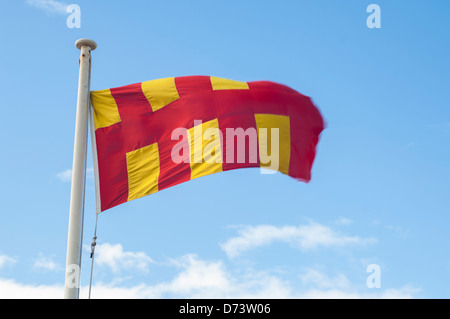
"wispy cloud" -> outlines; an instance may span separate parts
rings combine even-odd
[[[143,252],[134,252],[124,251],[122,245],[118,244],[112,244],[106,243],[104,244],[97,245],[95,252],[96,263],[100,266],[106,266],[110,268],[114,273],[118,273],[123,269],[136,269],[142,271],[148,271],[149,264],[153,263],[153,260],[147,255]]]
[[[58,271],[62,269],[63,269],[60,265],[53,261],[52,257],[50,257],[44,256],[41,252],[38,257],[34,262],[32,267],[34,268],[32,269],[42,269],[52,271]]]
[[[112,299],[177,298],[245,298],[253,299],[264,298],[274,299],[285,298],[333,298],[337,299],[386,298],[403,299],[416,297],[421,290],[409,285],[398,288],[392,287],[377,289],[371,289],[362,287],[360,282],[353,282],[344,273],[333,271],[331,275],[325,268],[318,265],[303,268],[295,271],[294,278],[288,280],[285,274],[268,270],[256,270],[251,267],[235,271],[222,260],[205,260],[194,254],[188,254],[157,263],[144,252],[125,251],[121,244],[104,243],[97,246],[96,255],[96,265],[110,267],[113,271],[113,275],[106,282],[94,281],[92,288],[92,298]],[[63,283],[53,284],[46,284],[22,283],[13,279],[0,278],[0,299],[62,298],[64,289]],[[158,282],[146,283],[141,280],[139,284],[131,285],[119,278],[121,270],[126,270],[129,275],[141,275],[143,271],[148,271],[152,267],[159,267],[163,265],[171,270],[172,275]],[[32,267],[35,268],[64,271],[50,258],[40,253]],[[0,266],[15,263],[17,259],[4,255],[0,255]],[[88,287],[82,284],[80,298],[86,298],[88,293]]]
[[[308,268],[302,273],[299,276],[304,286],[312,286],[321,289],[347,289],[351,287],[351,284],[349,280],[344,274],[340,273],[333,276],[329,276],[324,272],[317,269],[312,268]]]
[[[343,226],[347,226],[353,224],[353,221],[350,219],[343,217],[339,217],[335,222],[336,225]]]
[[[71,182],[72,175],[72,171],[71,169],[68,169],[56,174],[56,177],[62,182]],[[86,177],[89,178],[93,178],[94,174],[94,169],[91,167],[86,169]]]
[[[26,3],[31,6],[36,7],[47,12],[52,13],[63,14],[67,14],[66,9],[68,5],[65,3],[59,1],[53,0],[26,0]]]
[[[142,283],[133,286],[127,285],[121,285],[121,281],[114,280],[110,282],[94,282],[92,289],[92,298],[114,299],[175,298],[247,298],[251,299],[266,298],[272,299],[283,298],[335,298],[339,299],[382,298],[391,298],[398,299],[415,298],[420,290],[409,285],[398,288],[376,289],[361,289],[361,285],[352,283],[344,274],[339,273],[331,276],[325,272],[312,267],[297,275],[303,284],[302,286],[266,271],[256,271],[250,268],[235,273],[228,268],[222,260],[205,260],[192,253],[172,260],[168,265],[178,269],[173,276],[161,282],[152,284]],[[49,285],[24,284],[11,279],[0,278],[0,299],[63,298],[63,284]],[[80,298],[86,298],[88,287],[82,286],[80,294]],[[128,254],[122,249],[112,255],[124,256]],[[136,253],[128,252],[132,258],[136,261]],[[118,245],[107,244],[111,247],[118,247]]]
[[[10,265],[11,265],[17,262],[17,259],[6,255],[0,255],[0,270],[3,267]]]
[[[253,248],[270,244],[274,242],[285,242],[294,244],[304,250],[310,250],[319,247],[340,247],[351,244],[363,244],[372,243],[377,240],[373,238],[361,238],[357,236],[348,236],[341,234],[327,226],[312,222],[308,223],[310,224],[295,226],[287,226],[279,227],[271,225],[243,226],[238,230],[239,236],[230,239],[220,245],[230,258],[236,257],[242,253]]]
[[[56,176],[60,181],[65,182],[70,182],[72,177],[72,171],[71,169],[67,169],[67,170],[61,172],[57,174],[56,175]]]

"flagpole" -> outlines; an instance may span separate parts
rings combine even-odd
[[[71,193],[69,219],[65,281],[64,298],[69,299],[79,299],[81,260],[84,211],[84,202],[86,167],[87,140],[88,124],[88,108],[90,89],[90,79],[91,51],[95,50],[97,45],[94,41],[87,39],[78,39],[75,44],[77,48],[81,50],[79,62],[79,75],[77,105],[75,129],[73,161]]]

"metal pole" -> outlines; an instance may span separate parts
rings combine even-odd
[[[78,299],[79,297],[82,245],[84,210],[85,177],[86,173],[86,164],[88,121],[88,106],[90,90],[90,77],[91,51],[95,50],[97,45],[94,41],[87,39],[78,39],[75,44],[77,48],[81,50],[79,62],[79,75],[77,105],[75,130],[71,193],[69,219],[65,281],[64,299]]]

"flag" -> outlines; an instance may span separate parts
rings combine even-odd
[[[208,76],[182,76],[154,80],[103,90],[91,91],[90,96],[93,109],[101,211],[199,177],[233,169],[253,167],[264,167],[263,173],[277,171],[307,183],[311,177],[311,170],[319,137],[324,127],[322,116],[310,98],[284,85],[267,81],[243,82]]]

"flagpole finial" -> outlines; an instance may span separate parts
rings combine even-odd
[[[82,46],[84,46],[85,45],[90,47],[92,51],[96,49],[97,45],[95,41],[89,39],[83,38],[82,39],[78,39],[75,43],[75,46],[79,49],[81,50]]]

